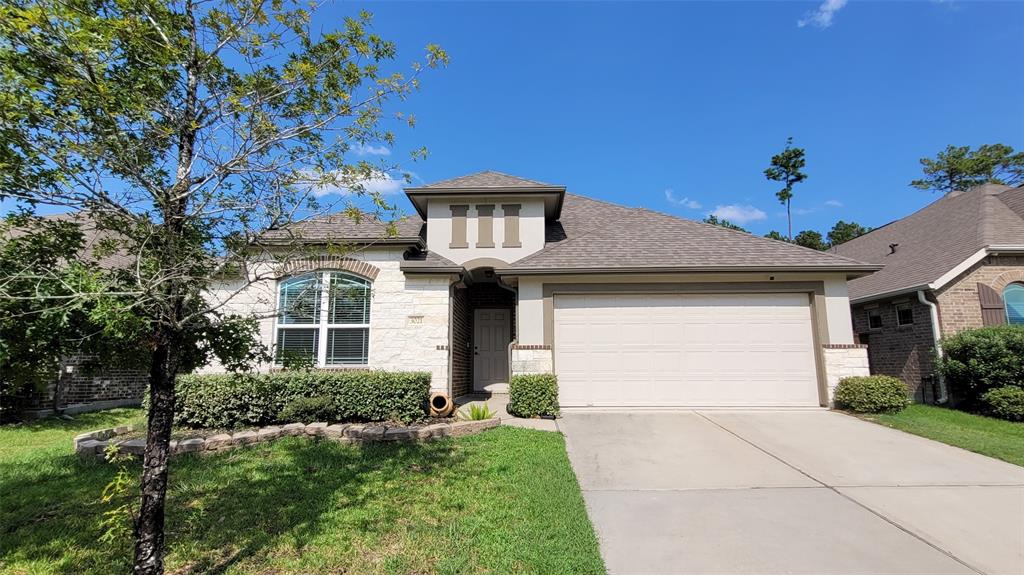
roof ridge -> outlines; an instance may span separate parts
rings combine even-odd
[[[515,262],[516,265],[534,258],[542,254],[548,254],[568,245],[574,245],[577,241],[589,236],[598,231],[606,229],[604,226],[605,222],[601,222],[580,234],[572,238],[567,238],[566,240],[555,243],[550,247],[545,247]],[[636,217],[638,213],[634,213],[637,208],[630,208],[609,202],[598,200],[597,201],[613,206],[622,208],[631,211],[628,215],[618,222],[627,221]],[[577,197],[590,198],[576,194]]]
[[[748,238],[753,238],[759,241],[772,242],[790,248],[796,248],[818,254],[825,254],[829,256],[845,260],[852,263],[861,264],[866,263],[849,257],[827,251],[818,250],[804,246],[788,241],[776,240],[772,238],[757,235],[748,231],[743,231],[705,222],[652,210],[647,208],[637,208],[663,217],[666,217],[701,226],[718,229],[734,234],[742,234]]]

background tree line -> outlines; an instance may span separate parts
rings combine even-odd
[[[1024,152],[1017,152],[1010,146],[1003,144],[985,144],[973,149],[969,146],[949,146],[934,157],[921,159],[923,177],[912,181],[910,187],[948,194],[957,191],[968,191],[974,187],[988,183],[1016,186],[1024,185]],[[805,150],[793,146],[793,137],[786,140],[785,149],[771,158],[770,166],[763,171],[768,180],[782,183],[784,187],[776,192],[776,197],[787,209],[788,235],[772,230],[765,237],[823,251],[851,240],[873,229],[854,222],[838,221],[824,236],[818,231],[806,229],[793,236],[790,206],[793,198],[795,185],[807,179],[807,174],[802,171],[806,165]],[[746,229],[728,220],[711,214],[702,222],[749,233]]]

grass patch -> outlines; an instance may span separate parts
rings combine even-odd
[[[861,417],[884,425],[1018,465],[1024,466],[1024,423],[1017,423],[972,414],[951,409],[919,404],[915,404],[896,414],[879,414]]]
[[[569,464],[562,435],[504,427],[470,437],[419,444],[375,444],[352,446],[293,437],[211,456],[179,456],[172,462],[167,521],[167,573],[404,573],[604,573],[604,568],[577,482]],[[115,466],[74,458],[70,441],[76,433],[141,420],[140,410],[116,410],[77,417],[74,422],[52,420],[0,431],[0,573],[111,573],[128,571],[132,541],[100,544],[100,518],[108,507],[98,501],[100,492],[116,471]]]

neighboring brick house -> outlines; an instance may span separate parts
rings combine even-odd
[[[40,416],[54,411],[72,413],[105,409],[115,407],[140,405],[148,384],[148,373],[144,370],[110,365],[101,360],[74,354],[62,359],[49,384],[39,390],[31,390],[28,396],[21,399],[27,416]],[[111,232],[97,229],[96,225],[79,213],[46,216],[52,220],[68,220],[77,222],[85,240],[81,256],[95,260],[98,265],[107,268],[125,267],[133,263],[131,257],[119,252],[98,255],[95,250],[104,240],[110,237]]]
[[[1007,323],[1024,323],[1024,188],[988,184],[965,192],[953,192],[917,212],[836,247],[831,251],[844,256],[885,266],[880,272],[848,282],[854,330],[860,343],[867,344],[872,372],[900,377],[913,390],[917,401],[932,402],[945,399],[934,371],[936,339],[967,329]]]

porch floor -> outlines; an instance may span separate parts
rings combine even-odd
[[[512,416],[506,411],[509,398],[508,394],[502,393],[472,393],[455,398],[454,403],[459,410],[470,405],[480,405],[487,404],[500,420],[502,425],[540,430],[545,431],[559,432],[558,420],[536,419],[525,419]]]

